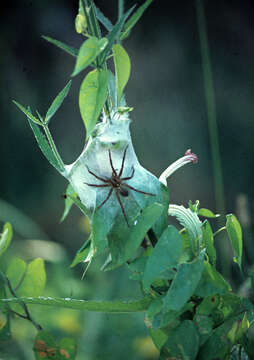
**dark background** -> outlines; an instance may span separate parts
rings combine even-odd
[[[25,239],[46,239],[59,244],[58,251],[64,251],[63,267],[67,268],[76,252],[87,236],[87,223],[75,208],[65,223],[59,224],[64,202],[61,196],[65,191],[67,183],[48,163],[41,153],[25,118],[11,102],[13,99],[44,114],[58,92],[62,89],[69,79],[74,67],[74,58],[43,40],[40,35],[47,35],[76,47],[81,45],[82,37],[75,33],[74,21],[78,7],[78,1],[60,0],[27,1],[26,0],[1,3],[1,55],[0,59],[1,103],[1,139],[0,144],[1,158],[0,197],[3,201],[0,205],[0,221],[11,221],[16,231],[14,253],[23,248],[22,256],[29,259],[32,255],[24,250]],[[202,206],[216,211],[211,155],[195,7],[194,1],[163,1],[155,0],[123,44],[132,61],[132,72],[126,91],[127,104],[134,107],[132,129],[133,142],[141,163],[157,176],[171,163],[182,156],[189,147],[199,156],[198,165],[188,165],[172,176],[168,182],[173,203],[187,205],[188,201],[199,199]],[[253,181],[254,162],[253,151],[254,128],[253,124],[254,102],[254,45],[254,6],[252,1],[205,1],[216,102],[222,168],[224,177],[226,212],[239,214],[251,250],[253,245],[252,234],[254,198]],[[93,325],[81,336],[86,346],[82,359],[101,359],[112,358],[110,343],[124,360],[124,345],[127,350],[126,358],[149,359],[147,355],[137,354],[138,349],[145,346],[135,346],[135,341],[146,341],[141,317],[126,321],[126,332],[122,336],[122,330],[116,335],[111,333],[110,338],[102,316],[88,314],[85,319]],[[51,129],[59,151],[65,163],[72,163],[81,152],[84,145],[85,133],[78,106],[79,87],[84,73],[75,78],[69,95],[51,123]],[[61,296],[67,296],[75,286],[88,292],[89,298],[116,298],[133,295],[137,290],[122,284],[126,276],[123,271],[119,276],[113,273],[98,275],[95,266],[82,283],[60,288]],[[64,281],[63,276],[80,279],[82,268],[59,271],[59,260],[48,257],[48,272],[55,266],[54,271],[60,276],[51,282]],[[94,2],[114,23],[117,18],[117,0]],[[118,328],[124,321],[113,319],[109,326]],[[44,251],[42,246],[35,248],[34,256],[42,256],[39,251]],[[126,8],[132,6],[134,1],[126,1]],[[136,355],[127,356],[131,347]],[[249,254],[248,267],[254,261]],[[97,348],[104,341],[107,346]],[[137,330],[134,335],[131,329],[135,326]],[[119,358],[116,351],[113,358]]]

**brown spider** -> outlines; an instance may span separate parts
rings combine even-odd
[[[155,196],[155,194],[150,193],[139,190],[122,181],[124,181],[132,179],[134,175],[135,171],[134,167],[132,165],[132,171],[130,176],[121,178],[123,172],[126,154],[128,146],[127,145],[124,151],[120,170],[118,174],[117,174],[116,170],[113,165],[111,154],[111,150],[108,150],[109,156],[109,160],[112,171],[111,178],[103,178],[97,175],[93,172],[86,166],[89,173],[99,180],[105,184],[95,184],[85,183],[86,185],[94,187],[111,187],[106,197],[98,207],[98,209],[102,207],[108,200],[112,194],[114,189],[118,201],[125,219],[128,227],[129,225],[126,213],[121,200],[120,195],[127,197],[129,193],[128,189],[147,195]]]

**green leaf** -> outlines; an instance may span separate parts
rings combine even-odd
[[[159,351],[161,348],[165,343],[168,337],[167,334],[160,329],[155,329],[151,328],[150,330],[149,328],[150,335],[152,339],[154,344]]]
[[[201,297],[205,297],[216,294],[220,294],[231,291],[232,290],[230,286],[223,277],[212,265],[205,261],[204,266],[204,270],[202,274],[202,277],[195,291],[195,294]]]
[[[42,36],[42,38],[58,47],[71,55],[75,57],[79,56],[78,55],[78,49],[71,47],[67,45],[62,42],[47,36]]]
[[[199,336],[198,331],[194,323],[190,320],[184,320],[178,327],[171,330],[168,335],[169,335],[167,340],[163,346],[160,355],[163,360],[166,355],[166,359],[174,359],[195,360],[199,349]]]
[[[165,229],[162,235],[157,243],[153,249],[151,254],[148,258],[144,273],[143,284],[145,291],[148,291],[150,286],[155,279],[160,277],[161,274],[167,270],[177,266],[177,263],[182,251],[182,239],[175,227],[172,225]]]
[[[65,198],[65,206],[64,211],[60,220],[60,222],[63,222],[68,215],[72,206],[74,202],[73,203],[72,197],[76,198],[77,197],[77,193],[74,190],[71,184],[68,184],[67,189],[66,187]]]
[[[39,119],[36,118],[36,117],[32,115],[32,113],[20,104],[14,100],[13,101],[13,102],[27,117],[35,123],[42,126],[42,124]]]
[[[7,222],[4,226],[3,229],[3,230],[0,236],[0,256],[6,251],[10,244],[12,239],[13,232],[11,224]]]
[[[233,248],[234,256],[234,260],[239,266],[241,269],[242,253],[242,233],[241,226],[235,215],[231,214],[230,214],[226,216],[227,221],[226,222],[226,229]]]
[[[70,89],[71,83],[71,81],[69,81],[62,91],[59,93],[52,103],[46,114],[45,119],[45,123],[48,124],[50,120],[59,108],[61,105],[64,99],[68,94]]]
[[[138,21],[141,17],[146,9],[152,2],[154,0],[146,0],[144,4],[140,6],[137,10],[126,23],[124,27],[123,31],[120,37],[120,40],[122,40],[128,37],[130,33],[130,31]]]
[[[37,258],[28,264],[24,279],[17,291],[18,296],[23,297],[29,296],[32,297],[36,297],[41,295],[44,289],[46,281],[46,275],[44,267],[44,263],[43,259],[39,258]]]
[[[134,5],[132,8],[128,10],[126,14],[123,15],[121,19],[119,19],[115,25],[113,27],[109,34],[107,35],[108,43],[102,54],[101,59],[101,63],[103,63],[107,56],[109,52],[110,52],[115,41],[116,40],[117,40],[122,29],[125,21],[131,13],[135,7]]]
[[[39,331],[35,339],[33,350],[34,350],[36,360],[47,360],[58,359],[57,354],[57,346],[56,341],[52,335],[43,329],[42,331]]]
[[[149,306],[151,302],[151,297],[145,297],[140,300],[120,301],[90,301],[80,300],[68,298],[52,298],[40,297],[36,298],[30,297],[22,297],[20,298],[0,299],[0,303],[6,304],[19,303],[21,301],[27,304],[33,304],[53,306],[60,308],[60,307],[86,311],[91,311],[109,313],[121,313],[142,312],[146,311]]]
[[[88,73],[81,85],[79,97],[79,104],[81,115],[85,125],[87,134],[86,133],[86,138],[88,138],[92,132],[95,126],[103,106],[106,100],[107,94],[107,90],[109,75],[108,71],[104,69],[100,71],[96,69]]]
[[[45,136],[40,130],[38,126],[28,118],[29,123],[31,127],[37,142],[42,152],[47,159],[50,163],[50,164],[56,168],[56,170],[60,172],[60,173],[64,171],[64,169],[63,167],[55,156],[51,148],[50,147],[48,142]]]
[[[201,278],[204,266],[204,252],[201,252],[197,259],[190,263],[183,263],[178,266],[177,272],[175,277],[164,299],[164,304],[163,309],[165,313],[170,310],[180,310],[194,293],[197,286]]]
[[[114,240],[110,245],[110,247],[113,263],[115,265],[121,265],[134,256],[149,229],[150,229],[163,212],[163,205],[156,203],[154,203],[143,209],[141,216],[140,214],[136,219],[136,224],[130,228],[129,238],[128,236],[119,248],[119,244],[114,244]]]
[[[68,196],[76,206],[80,209],[83,214],[89,218],[92,216],[91,212],[75,195],[69,194]]]
[[[105,17],[105,16],[100,10],[97,6],[94,5],[96,16],[97,18],[108,31],[111,31],[113,27],[113,25],[109,19]]]
[[[198,215],[201,216],[208,218],[216,218],[220,216],[219,214],[214,214],[211,210],[203,208],[202,208],[198,211]]]
[[[58,346],[59,350],[59,360],[75,360],[77,352],[77,345],[75,340],[71,338],[62,338],[59,342]]]
[[[123,47],[119,44],[115,44],[112,48],[114,60],[115,71],[116,75],[117,93],[118,103],[120,102],[122,95],[124,89],[128,81],[130,76],[131,66],[130,59],[127,53]]]
[[[71,265],[69,266],[72,268],[78,264],[79,263],[86,260],[86,258],[87,258],[91,248],[91,239],[89,238],[77,252],[73,261]]]
[[[215,266],[216,264],[216,250],[214,246],[214,239],[212,229],[209,222],[206,219],[202,225],[203,241],[206,248],[206,251],[209,258],[210,263]]]
[[[104,50],[108,42],[109,41],[105,38],[99,39],[95,37],[91,37],[87,40],[81,45],[72,76],[76,76],[78,74],[94,61],[99,54]]]
[[[8,278],[12,286],[12,288],[16,289],[20,284],[22,279],[23,279],[27,266],[26,262],[24,260],[17,258],[13,258],[7,268],[6,275]]]

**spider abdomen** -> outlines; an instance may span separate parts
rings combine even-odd
[[[128,190],[120,187],[119,190],[120,194],[125,197],[127,197],[129,194]]]

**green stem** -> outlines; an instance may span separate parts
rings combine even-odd
[[[221,232],[225,230],[226,230],[226,226],[223,226],[223,227],[219,229],[215,232],[213,234],[214,237],[220,233]]]
[[[209,45],[208,41],[206,21],[203,0],[196,0],[196,12],[200,42],[201,59],[203,74],[204,85],[206,105],[207,109],[208,125],[210,141],[212,160],[214,185],[215,189],[216,211],[225,216],[225,202],[224,191],[223,178],[220,154],[218,130],[216,114],[215,92],[214,91],[213,78]],[[230,248],[228,243],[221,240],[218,244],[219,252],[223,260],[221,263],[222,272],[226,278],[230,278],[231,264],[228,254]],[[219,225],[222,226],[223,216],[218,221]]]
[[[146,310],[150,304],[152,299],[150,297],[146,297],[140,300],[134,300],[126,302],[122,301],[89,301],[81,300],[66,298],[50,298],[40,297],[36,298],[28,297],[21,297],[23,298],[0,299],[0,303],[18,303],[22,302],[26,304],[33,304],[53,306],[65,308],[69,308],[79,310],[91,311],[109,313],[121,313],[142,312]]]
[[[221,214],[225,214],[224,191],[222,170],[220,158],[219,140],[216,113],[215,95],[213,83],[212,66],[211,68],[210,52],[207,34],[207,31],[203,0],[196,0],[196,5],[198,28],[200,40],[201,56],[202,65],[204,82],[204,86],[207,110],[208,121],[210,141],[211,146],[213,167],[213,172],[215,187],[216,204],[217,212]]]
[[[53,152],[58,162],[62,169],[63,170],[65,169],[64,164],[58,152],[53,139],[48,127],[48,125],[44,124],[43,123],[43,128],[47,137],[48,141]]]

